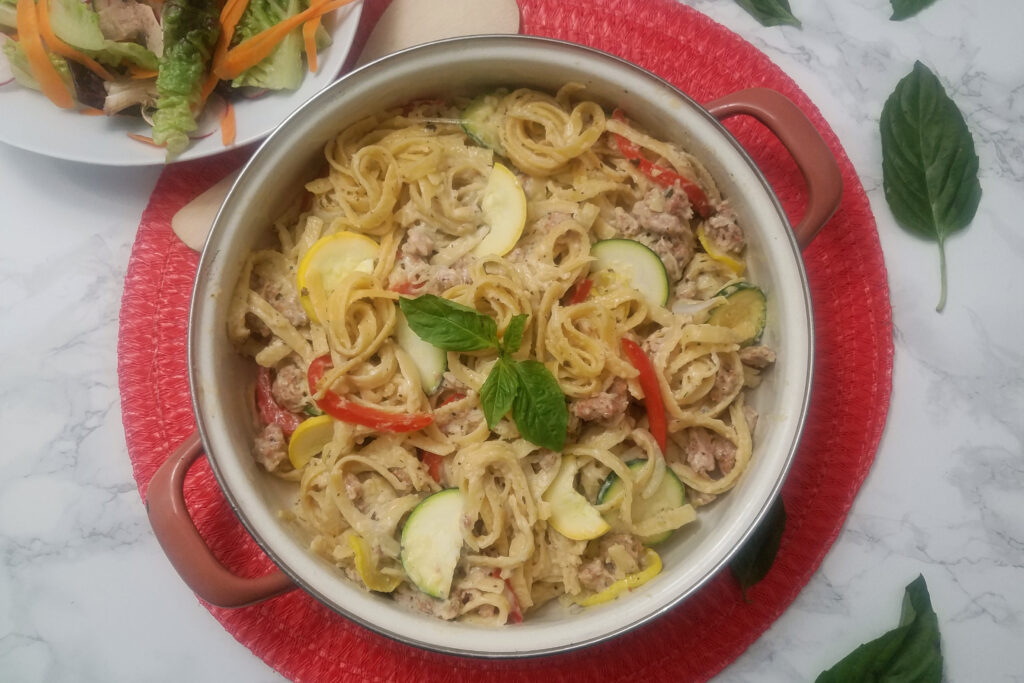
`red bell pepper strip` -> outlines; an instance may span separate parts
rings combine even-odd
[[[415,294],[417,290],[421,288],[422,284],[417,284],[410,281],[405,281],[396,284],[390,287],[391,291],[409,296]]]
[[[649,423],[650,432],[664,454],[667,446],[667,419],[661,392],[661,388],[651,360],[639,345],[629,339],[623,338],[621,344],[628,360],[639,373],[639,383],[644,392],[644,400]]]
[[[578,283],[574,289],[568,301],[569,306],[581,303],[587,298],[593,286],[593,280],[586,278]]]
[[[272,394],[272,383],[269,369],[261,366],[258,372],[256,388],[256,404],[262,421],[266,424],[278,424],[286,436],[290,436],[301,423],[302,418],[296,414],[286,410],[277,403]]]
[[[518,599],[508,579],[504,579],[505,589],[504,594],[509,603],[508,623],[523,623],[523,616]],[[492,578],[501,578],[501,569],[495,568],[492,572]]]
[[[443,460],[442,456],[432,452],[420,450],[420,459],[427,468],[429,474],[436,482],[441,483]]]
[[[706,218],[711,215],[713,211],[703,190],[699,185],[667,167],[654,163],[642,156],[639,147],[623,136],[614,134],[617,143],[621,154],[628,160],[634,163],[642,173],[656,183],[667,188],[678,185],[686,194],[694,208],[700,216]],[[613,113],[613,119],[625,122],[625,117],[621,111],[617,109]]]
[[[319,408],[336,419],[345,422],[362,425],[376,430],[400,433],[415,431],[425,428],[435,420],[432,414],[422,413],[407,414],[390,412],[348,401],[329,389],[316,403]],[[330,355],[326,354],[312,361],[306,374],[311,394],[317,393],[319,383],[327,369],[333,366]]]

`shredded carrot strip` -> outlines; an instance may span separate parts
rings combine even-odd
[[[309,71],[315,73],[318,69],[316,45],[315,36],[320,24],[320,17],[303,24],[302,31],[304,45]]]
[[[295,28],[311,20],[352,2],[354,0],[330,0],[322,4],[311,6],[298,14],[292,16],[248,39],[229,51],[221,64],[215,70],[221,79],[231,79],[265,59],[282,40]]]
[[[81,64],[104,80],[113,80],[112,76],[104,67],[87,55],[67,44],[56,35],[52,28],[49,17],[49,0],[39,0],[37,6],[39,29],[42,37],[49,48],[57,54]]]
[[[131,133],[127,133],[128,137],[139,142],[155,147],[162,148],[166,146],[164,144],[160,144],[155,142],[152,137]]]
[[[103,110],[91,107],[83,107],[77,112],[83,115],[90,116],[104,116],[105,112]]]
[[[247,8],[249,0],[227,0],[222,8],[219,20],[221,27],[221,32],[215,47],[210,70],[201,92],[201,102],[204,104],[221,78],[217,74],[218,68],[225,58],[238,23]]]
[[[236,121],[234,108],[231,102],[227,101],[224,111],[221,118],[221,136],[223,145],[228,146],[234,143],[236,135]]]
[[[58,107],[69,109],[74,107],[74,101],[71,94],[59,73],[51,62],[43,44],[39,31],[35,0],[18,0],[16,7],[16,20],[18,32],[22,37],[20,44],[25,54],[32,74],[39,84],[41,91]]]
[[[144,69],[135,65],[129,65],[128,70],[130,78],[138,80],[153,78],[157,77],[159,72],[156,70]]]

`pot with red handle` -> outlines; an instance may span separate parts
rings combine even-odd
[[[831,152],[803,113],[780,93],[762,89],[741,91],[701,106],[668,83],[630,63],[595,50],[555,40],[521,36],[479,36],[437,42],[403,51],[358,69],[302,106],[271,135],[243,170],[221,208],[200,261],[189,325],[189,364],[192,395],[199,431],[171,456],[150,485],[147,504],[156,535],[184,580],[203,599],[220,606],[242,606],[299,587],[346,617],[390,637],[436,651],[486,657],[528,656],[566,651],[609,639],[647,622],[680,603],[720,570],[756,526],[779,491],[797,447],[810,398],[813,357],[812,305],[800,252],[837,208],[841,192],[840,172]],[[264,238],[271,221],[319,169],[324,144],[346,126],[373,112],[418,98],[473,94],[498,87],[530,87],[551,92],[570,81],[586,85],[586,95],[611,109],[622,108],[642,129],[683,146],[704,163],[746,227],[749,276],[770,295],[764,342],[778,350],[778,363],[750,399],[761,417],[752,463],[738,485],[703,515],[698,527],[659,548],[664,566],[661,576],[630,595],[598,609],[578,610],[551,604],[516,627],[514,639],[504,631],[440,621],[409,611],[388,598],[365,592],[308,549],[308,538],[277,514],[294,499],[294,486],[268,476],[252,458],[254,366],[234,350],[225,333],[228,301],[246,254]],[[265,577],[238,578],[218,563],[190,521],[181,491],[187,467],[204,451],[227,498],[245,526],[280,569]],[[740,115],[754,117],[769,128],[792,155],[808,186],[804,215],[793,226],[760,170],[720,121]]]

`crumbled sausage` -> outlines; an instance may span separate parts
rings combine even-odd
[[[716,433],[704,428],[698,427],[689,430],[687,446],[685,450],[686,463],[698,474],[707,474],[715,470],[716,466],[721,474],[728,474],[735,465],[736,445]]]
[[[281,278],[275,278],[267,280],[254,275],[254,290],[293,325],[297,327],[308,324],[309,320],[304,309],[301,305],[297,288]]]
[[[269,472],[275,471],[287,458],[287,444],[281,427],[274,422],[265,426],[261,432],[255,438],[253,451],[255,459]]]
[[[742,363],[751,367],[762,369],[775,362],[776,358],[775,352],[770,348],[763,346],[750,346],[744,348],[739,351],[739,356]]]
[[[608,420],[624,413],[628,405],[629,401],[626,391],[627,387],[623,380],[615,380],[607,392],[601,392],[593,396],[571,402],[569,408],[571,414],[585,421]]]
[[[743,376],[732,363],[724,363],[717,372],[714,383],[709,393],[709,398],[714,404],[725,398],[735,395],[743,383]]]
[[[737,223],[737,217],[728,202],[722,202],[719,206],[717,212],[706,221],[704,229],[705,236],[721,251],[739,253],[745,245],[744,233]]]
[[[274,400],[285,409],[292,412],[301,412],[307,404],[308,395],[306,374],[296,364],[288,363],[278,370],[272,384],[271,390]]]

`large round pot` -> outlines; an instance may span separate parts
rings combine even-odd
[[[636,66],[606,54],[564,42],[519,36],[489,36],[449,40],[407,50],[353,72],[305,104],[278,128],[250,160],[221,208],[199,264],[189,326],[190,381],[199,434],[184,444],[155,477],[149,488],[149,511],[157,535],[177,569],[201,598],[223,606],[244,605],[298,586],[337,612],[375,631],[410,644],[445,652],[488,657],[528,656],[565,651],[611,638],[659,616],[680,603],[724,566],[765,513],[781,485],[796,450],[809,401],[813,352],[811,301],[799,250],[837,207],[840,189],[839,171],[825,144],[795,106],[771,90],[744,91],[710,104],[706,110],[667,83]],[[752,463],[736,487],[703,512],[697,527],[659,547],[665,567],[661,575],[634,592],[607,605],[580,611],[552,603],[520,625],[497,630],[444,622],[411,611],[382,596],[365,592],[307,549],[305,538],[277,514],[292,501],[293,488],[265,474],[251,455],[253,365],[228,342],[225,323],[228,300],[246,253],[265,237],[272,219],[322,164],[322,148],[340,129],[371,112],[422,97],[477,92],[498,86],[525,86],[552,91],[570,80],[586,84],[588,96],[610,107],[623,107],[640,126],[691,151],[707,165],[747,229],[750,278],[769,294],[769,315],[764,342],[778,351],[778,362],[750,399],[760,414]],[[180,489],[186,469],[205,450],[224,493],[248,530],[282,571],[255,580],[235,578],[215,561],[188,519]],[[794,231],[763,175],[717,119],[747,113],[765,122],[789,148],[809,183],[808,213]]]

